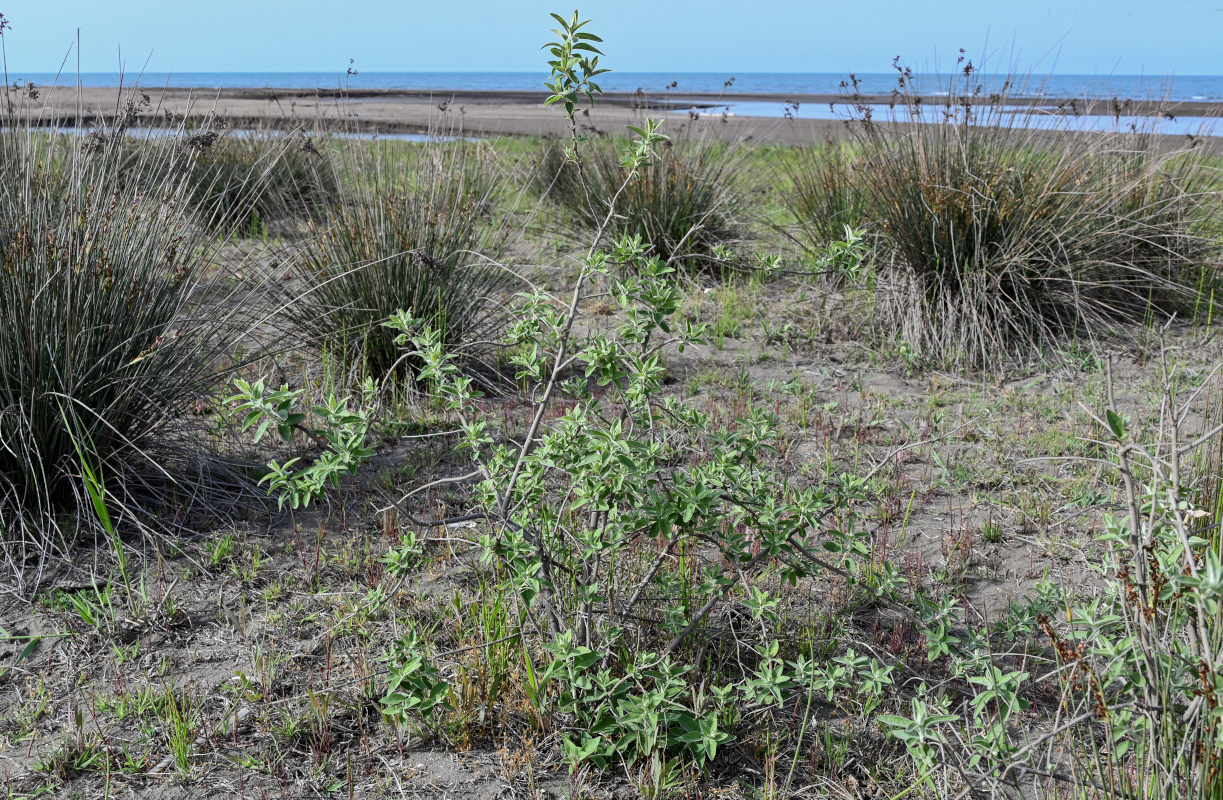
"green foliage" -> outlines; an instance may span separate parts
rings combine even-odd
[[[1180,461],[1194,446],[1182,444],[1178,419],[1164,438],[1148,446],[1137,445],[1123,426],[1119,434],[1111,409],[1104,424],[1116,437],[1117,468],[1126,492],[1123,512],[1105,515],[1100,540],[1111,548],[1112,558],[1104,567],[1114,577],[1105,596],[1085,601],[1074,598],[1069,627],[1057,632],[1045,622],[1062,664],[1064,690],[1103,724],[1106,734],[1102,743],[1085,730],[1078,732],[1088,755],[1084,760],[1098,787],[1141,798],[1216,797],[1223,794],[1223,676],[1217,656],[1223,646],[1223,561],[1218,534],[1198,530],[1196,521],[1209,516],[1190,505],[1176,481]],[[1146,481],[1135,480],[1141,474],[1152,476]]]
[[[418,714],[428,720],[437,711],[451,708],[448,698],[450,687],[440,676],[439,672],[425,657],[421,644],[415,634],[410,634],[397,640],[385,658],[388,668],[386,683],[386,692],[381,701],[383,714],[398,725],[402,725]]]
[[[625,666],[623,675],[598,665],[610,663],[610,655],[572,644],[572,637],[565,634],[548,647],[554,658],[540,679],[545,686],[554,679],[560,688],[554,700],[554,711],[572,716],[576,733],[562,736],[562,749],[567,760],[574,766],[587,761],[605,769],[621,762],[631,764],[657,753],[677,751],[701,769],[716,756],[718,747],[733,738],[729,732],[719,730],[719,708],[697,709],[692,706],[687,674],[692,667],[677,665],[652,653],[641,653]]]
[[[905,744],[908,754],[913,760],[921,775],[926,776],[937,764],[937,753],[932,743],[947,743],[946,737],[938,730],[938,726],[959,720],[956,715],[931,713],[926,703],[915,698],[911,702],[910,716],[882,715],[878,718],[881,723],[888,726],[890,734]]]
[[[424,548],[413,531],[409,530],[400,534],[399,545],[390,549],[379,561],[385,565],[387,573],[393,577],[400,577],[408,574],[424,557]]]
[[[373,402],[376,391],[372,379],[367,379],[362,400],[356,409],[349,409],[349,399],[328,395],[325,402],[306,411],[299,406],[303,390],[290,390],[286,385],[276,390],[267,390],[262,379],[252,382],[234,378],[236,393],[224,401],[243,416],[242,430],[255,429],[254,440],[257,444],[273,426],[284,442],[292,442],[296,433],[301,431],[324,450],[308,465],[297,468],[300,458],[293,458],[283,463],[268,462],[269,472],[259,482],[268,484],[269,494],[276,494],[279,507],[287,505],[293,510],[306,507],[324,494],[328,485],[339,488],[341,476],[352,474],[375,453],[367,444],[369,413],[366,407]]]
[[[545,293],[523,294],[507,335],[518,380],[534,387],[535,422],[522,447],[496,443],[472,402],[477,395],[433,330],[407,312],[389,322],[422,365],[421,379],[457,417],[468,449],[484,479],[475,491],[480,507],[497,531],[481,538],[487,559],[497,564],[534,626],[549,633],[551,660],[534,683],[541,714],[583,734],[565,745],[571,759],[605,765],[681,750],[698,765],[713,757],[732,732],[718,728],[725,704],[774,709],[798,686],[777,654],[776,640],[747,638],[760,657],[755,669],[723,687],[723,703],[691,703],[690,665],[677,660],[715,607],[732,604],[742,575],[757,576],[769,565],[793,582],[818,563],[803,544],[826,515],[844,512],[865,488],[861,481],[846,475],[809,489],[793,488],[766,464],[777,430],[771,416],[757,409],[723,429],[714,426],[708,415],[675,398],[657,399],[663,376],[662,349],[700,341],[701,327],[673,321],[681,300],[672,269],[646,253],[640,240],[624,239],[610,253],[596,252],[585,261],[583,280],[602,275],[625,320],[614,330],[571,337],[576,307],[561,312]],[[865,548],[848,525],[824,545],[840,565],[834,568],[852,579]],[[758,619],[770,614],[776,599],[757,584],[745,600]],[[710,546],[731,572],[697,564],[695,551]],[[554,391],[566,409],[548,425],[541,424]],[[545,702],[550,682],[557,682],[559,694]]]
[[[926,600],[926,638],[931,659],[945,660],[963,684],[962,702],[923,691],[911,701],[910,715],[884,714],[878,718],[892,736],[903,742],[925,786],[936,787],[934,776],[952,770],[971,779],[984,792],[1017,792],[1031,774],[1074,786],[1077,796],[1142,798],[1216,797],[1223,793],[1223,711],[1219,699],[1223,685],[1217,654],[1223,646],[1223,563],[1218,536],[1198,521],[1208,516],[1191,506],[1175,476],[1185,477],[1180,462],[1204,441],[1183,442],[1184,411],[1160,419],[1160,427],[1139,440],[1136,426],[1111,408],[1095,419],[1104,435],[1112,439],[1114,476],[1121,490],[1119,507],[1104,514],[1098,541],[1108,549],[1103,562],[1091,568],[1102,578],[1102,590],[1088,593],[1047,583],[1037,585],[1034,599],[1008,614],[1008,637],[1026,640],[1039,628],[1052,646],[1055,663],[1039,680],[1055,679],[1060,689],[1058,726],[1023,745],[1017,739],[1019,713],[1027,709],[1028,671],[1000,666],[971,632],[955,628],[949,613],[955,601],[942,606]],[[1178,407],[1169,387],[1160,407]]]
[[[40,646],[44,637],[39,635],[15,635],[0,626],[0,642],[11,644],[23,644],[21,649],[13,660],[0,673],[5,675],[11,667],[16,667],[36,653]]]
[[[399,377],[409,373],[414,365],[402,360],[391,333],[380,324],[398,309],[410,308],[440,331],[450,347],[468,345],[493,335],[502,318],[502,295],[511,284],[512,275],[496,262],[506,251],[510,231],[494,213],[494,201],[504,184],[504,176],[484,146],[470,141],[438,141],[384,155],[378,146],[349,148],[337,164],[344,190],[341,201],[328,207],[320,220],[312,225],[310,240],[300,258],[300,271],[306,285],[288,306],[289,319],[318,347],[344,358],[349,365],[379,379],[394,370]]]
[[[580,21],[577,10],[568,21],[553,12],[552,17],[562,26],[552,31],[559,38],[542,46],[554,57],[547,62],[551,69],[551,78],[545,85],[553,93],[545,102],[545,106],[560,102],[564,104],[567,115],[572,121],[579,97],[583,95],[593,104],[593,94],[603,91],[592,79],[609,71],[598,67],[598,57],[603,54],[594,45],[603,41],[596,35],[581,30],[590,20]]]
[[[610,250],[598,249],[604,227],[619,214],[616,202],[649,176],[662,136],[652,122],[637,128],[638,140],[614,159],[617,180],[568,303],[539,290],[520,294],[503,339],[517,380],[532,400],[532,422],[519,444],[495,435],[475,403],[480,395],[437,329],[413,309],[400,310],[386,323],[407,356],[419,364],[419,381],[455,419],[480,481],[472,497],[489,528],[478,537],[486,560],[495,566],[502,592],[517,599],[522,628],[544,633],[544,662],[526,658],[526,693],[542,726],[561,730],[564,755],[574,768],[587,761],[603,768],[676,757],[703,769],[733,737],[735,722],[743,712],[770,713],[811,685],[816,673],[811,659],[787,661],[778,650],[778,588],[825,567],[856,584],[866,546],[854,523],[852,505],[863,497],[865,481],[845,474],[810,487],[796,487],[769,465],[778,429],[771,415],[755,407],[722,428],[693,404],[661,394],[664,350],[700,343],[705,327],[677,319],[682,299],[674,265],[665,262],[638,236],[621,235]],[[399,715],[419,709],[427,718],[446,692],[414,643],[391,654],[394,678],[383,706]],[[696,641],[714,636],[708,620],[743,604],[754,623],[736,630],[735,657],[712,665],[721,678],[712,684],[698,678]],[[619,308],[619,324],[607,329],[582,324],[582,287],[598,280]],[[838,681],[870,676],[874,693],[890,683],[889,669],[856,656],[838,667]],[[821,538],[821,521],[835,514],[840,526]],[[829,562],[809,549],[813,537],[832,558]],[[582,180],[577,141],[570,152]]]
[[[135,613],[136,609],[132,583],[129,571],[129,562],[123,542],[112,520],[107,503],[105,477],[101,467],[93,464],[88,453],[94,452],[94,448],[88,443],[84,446],[74,439],[74,443],[81,470],[81,476],[94,511],[101,526],[110,540],[119,570],[126,589],[130,608]],[[66,413],[61,413],[66,428],[71,428],[71,424]]]

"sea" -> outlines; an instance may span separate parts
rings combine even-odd
[[[138,83],[146,87],[332,89],[340,87],[370,90],[381,89],[527,91],[544,89],[545,74],[536,72],[359,72],[352,74],[329,72],[196,72],[128,74],[112,73],[81,73],[82,86],[115,87]],[[1056,99],[1076,97],[1151,99],[1223,102],[1223,76],[1180,75],[1172,76],[1060,74],[1041,76],[1015,76],[980,74],[971,77],[971,84],[980,84],[986,93],[996,90],[1008,79],[1022,87],[1013,93]],[[730,99],[736,94],[759,93],[790,94],[835,94],[846,90],[850,83],[850,73],[620,72],[613,71],[601,76],[599,82],[604,91],[663,93],[723,93]],[[857,73],[858,91],[864,94],[888,94],[897,86],[897,73]],[[76,74],[25,73],[9,70],[9,81],[21,83],[76,85]],[[927,74],[916,76],[922,91],[932,95],[944,90],[953,78],[958,92],[965,84],[959,73],[952,78]]]
[[[765,93],[780,95],[847,95],[855,90],[863,95],[888,95],[898,86],[898,72],[856,73],[612,72],[599,77],[603,91],[643,92],[653,97],[670,97],[682,113],[685,95],[719,95],[715,102],[703,97],[691,107],[691,113],[827,119],[844,117],[846,110],[821,103],[760,102],[736,96]],[[540,72],[355,72],[193,72],[132,74],[108,73],[81,73],[81,85],[92,87],[132,86],[193,88],[197,89],[246,88],[384,90],[432,90],[443,96],[448,91],[543,91],[546,75]],[[1223,103],[1223,75],[1094,75],[1080,74],[1024,75],[974,74],[967,79],[960,73],[949,75],[918,74],[910,82],[916,92],[927,97],[978,90],[987,95],[1010,83],[1009,96],[1048,98],[1051,109],[1060,100],[1082,98],[1214,102]],[[1214,118],[1188,116],[1160,123],[1163,133],[1213,133]],[[76,85],[77,74],[25,73],[9,70],[9,83]],[[1143,123],[1137,118],[1107,116],[1082,118],[1077,123],[1104,129]],[[1046,123],[1051,127],[1060,124],[1052,113]],[[1043,124],[1039,118],[1026,124]]]

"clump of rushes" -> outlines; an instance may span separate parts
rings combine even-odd
[[[227,232],[260,231],[263,223],[297,217],[312,218],[339,196],[335,173],[326,163],[325,148],[316,147],[315,138],[298,134],[290,136],[267,131],[249,131],[240,136],[225,135],[194,160],[190,176],[197,205],[207,210],[210,224]]]
[[[880,235],[883,250],[879,261],[876,310],[881,325],[923,359],[993,367],[1014,356],[1029,359],[1067,335],[1101,336],[1115,331],[1116,323],[1149,321],[1192,310],[1203,286],[1214,285],[1215,275],[1204,271],[1215,247],[1203,229],[1211,194],[1204,189],[1205,163],[1199,152],[1161,153],[1155,138],[1141,131],[1097,132],[1078,124],[1073,114],[1037,119],[1040,109],[1015,104],[1010,82],[986,96],[969,61],[936,109],[924,105],[909,71],[900,67],[894,114],[885,124],[872,119],[869,106],[857,106],[856,133],[860,151],[852,166],[853,179],[865,199],[865,218]]]
[[[831,244],[844,239],[846,226],[855,230],[867,228],[870,218],[869,197],[865,183],[857,173],[861,166],[856,159],[856,148],[850,143],[827,142],[800,149],[790,157],[781,159],[781,182],[790,188],[782,196],[782,203],[794,218],[797,242],[807,253],[821,253]]]
[[[0,293],[0,481],[0,556],[21,587],[30,583],[70,539],[66,518],[85,525],[96,519],[81,473],[102,480],[111,515],[125,525],[151,485],[175,484],[180,496],[192,496],[200,478],[185,477],[182,436],[164,437],[169,422],[180,420],[212,383],[215,349],[232,334],[229,324],[246,306],[237,283],[206,313],[200,313],[201,283],[211,264],[210,237],[190,209],[190,189],[179,170],[166,165],[172,152],[159,146],[128,154],[122,136],[71,136],[8,129],[0,137]]]
[[[394,333],[382,325],[397,309],[408,309],[440,331],[449,347],[461,348],[487,337],[503,317],[502,295],[511,286],[512,274],[496,263],[508,249],[510,231],[496,214],[496,202],[506,179],[485,146],[472,142],[438,140],[416,146],[392,142],[346,148],[337,162],[344,195],[315,222],[299,263],[304,285],[290,307],[291,319],[317,347],[343,355],[350,367],[382,380],[392,369],[400,376],[409,375],[412,365],[401,360]]]
[[[141,158],[139,151],[160,147],[174,151],[174,156],[161,159],[165,168],[184,172],[192,204],[211,228],[227,234],[261,234],[269,223],[316,216],[338,196],[336,173],[327,162],[328,144],[320,143],[320,136],[308,136],[302,133],[288,134],[262,129],[234,132],[221,125],[210,124],[198,130],[162,140],[125,138],[125,148],[133,158]],[[155,185],[168,176],[148,174],[144,177]]]
[[[715,256],[715,248],[733,245],[744,240],[741,195],[734,183],[737,169],[742,163],[740,146],[690,134],[676,136],[660,150],[656,159],[639,167],[639,177],[625,186],[624,152],[629,142],[612,136],[582,142],[579,162],[570,157],[561,143],[550,143],[544,151],[539,169],[534,173],[537,187],[563,209],[568,219],[590,230],[601,227],[617,192],[616,213],[605,231],[610,240],[637,235],[652,246],[652,254],[691,273],[716,273],[722,270],[722,260]]]

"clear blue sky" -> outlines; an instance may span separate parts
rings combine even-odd
[[[961,46],[973,57],[987,55],[993,70],[1102,74],[1223,74],[1223,0],[760,0],[739,3],[710,0],[599,0],[578,6],[605,40],[606,65],[622,71],[803,72],[883,72],[896,54],[917,67],[945,65]],[[13,26],[5,35],[9,70],[56,72],[81,28],[82,71],[118,71],[120,47],[127,72],[139,71],[147,57],[150,72],[233,71],[344,71],[351,57],[363,71],[524,71],[544,69],[539,45],[548,38],[550,9],[570,14],[574,7],[530,0],[357,0],[324,3],[313,0],[124,0],[114,3],[78,0],[0,0],[0,10]],[[66,65],[75,72],[75,52]]]

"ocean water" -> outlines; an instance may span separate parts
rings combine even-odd
[[[1052,105],[1034,108],[1011,106],[998,109],[993,119],[1002,121],[1007,113],[1015,115],[1022,127],[1052,130],[1091,130],[1103,132],[1128,132],[1132,130],[1169,135],[1223,136],[1223,120],[1211,117],[1188,115],[1168,118],[1130,115],[1072,115],[1056,113],[1056,107]],[[853,110],[842,104],[831,106],[827,103],[803,103],[798,105],[757,101],[746,102],[725,98],[716,105],[704,104],[672,112],[676,116],[693,116],[716,119],[723,115],[755,117],[784,117],[797,119],[839,120],[862,119],[862,109],[868,108],[875,120],[912,120],[930,123],[945,122],[947,118],[944,107],[938,104],[926,104],[916,115],[904,106],[871,105],[858,106]],[[962,115],[957,107],[953,119],[961,119]]]
[[[352,89],[477,90],[543,90],[544,72],[360,72],[354,75],[330,72],[184,72],[124,75],[123,85],[164,86],[207,89],[236,88],[334,89],[346,86]],[[721,92],[729,99],[743,93],[811,94],[834,94],[847,90],[848,73],[766,73],[612,72],[601,77],[600,84],[605,91],[643,91],[652,95]],[[1065,75],[1021,77],[1016,94],[1057,98],[1080,97],[1223,101],[1223,76]],[[897,73],[858,73],[858,91],[864,94],[888,94],[897,86]],[[9,80],[20,83],[75,85],[76,74],[21,73],[10,69]],[[120,73],[82,73],[81,84],[93,87],[119,87]],[[947,91],[950,76],[918,76],[919,92],[932,95]],[[1000,88],[1006,76],[982,74],[971,77],[971,89],[979,85],[986,94]],[[965,90],[964,77],[954,76],[955,91]]]

